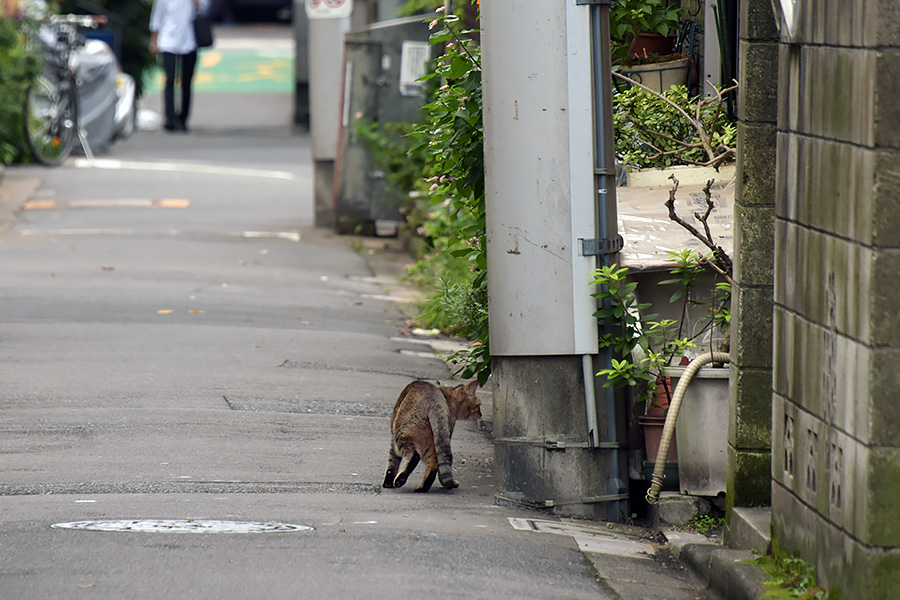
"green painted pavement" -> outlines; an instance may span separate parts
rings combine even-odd
[[[253,50],[241,49],[211,49],[200,51],[197,68],[192,86],[195,92],[249,92],[254,93],[293,92],[294,86],[293,51],[286,49]],[[155,69],[146,76],[145,91],[150,93],[162,91],[164,84],[164,74],[161,68]]]

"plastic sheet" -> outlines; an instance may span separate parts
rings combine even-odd
[[[73,54],[72,61],[75,67],[78,83],[79,123],[85,129],[92,150],[96,152],[108,151],[114,136],[117,93],[116,88],[117,64],[113,52],[106,43],[96,40],[88,40],[85,45]]]
[[[673,264],[666,251],[678,251],[689,248],[705,254],[709,252],[708,248],[683,227],[670,219],[666,205],[672,185],[670,181],[667,185],[617,188],[618,228],[626,243],[619,255],[620,264],[636,270],[653,270],[668,267]],[[720,246],[731,256],[733,248],[733,207],[735,186],[732,180],[721,184],[717,183],[711,188],[711,197],[714,207],[708,220],[714,243]],[[676,197],[675,207],[677,214],[703,233],[703,225],[695,215],[705,213],[707,207],[702,184],[680,185]]]

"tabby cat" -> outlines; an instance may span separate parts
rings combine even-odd
[[[436,474],[445,489],[454,489],[460,484],[453,478],[450,440],[456,420],[464,419],[476,420],[481,417],[480,400],[476,397],[477,381],[451,388],[437,386],[424,381],[413,381],[402,391],[395,405],[391,419],[392,440],[383,488],[402,488],[421,458],[426,466],[423,479],[415,488],[415,492],[427,492],[433,484]]]

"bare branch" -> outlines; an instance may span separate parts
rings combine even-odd
[[[708,266],[723,276],[729,283],[734,284],[732,277],[733,267],[732,261],[722,247],[714,243],[707,221],[713,207],[710,190],[714,180],[709,180],[703,190],[707,196],[707,212],[701,217],[698,213],[697,217],[703,224],[706,236],[695,227],[683,219],[676,213],[674,205],[679,182],[673,173],[669,178],[675,183],[669,193],[669,198],[664,205],[668,208],[669,218],[683,227],[712,251],[713,261],[703,261]]]
[[[702,222],[708,240],[712,241],[712,235],[708,223],[708,218],[712,211],[714,206],[711,200],[711,192],[710,190],[715,180],[711,178],[704,187],[703,190],[705,196],[707,207],[705,214],[698,219]]]

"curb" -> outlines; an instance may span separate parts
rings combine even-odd
[[[672,532],[666,532],[672,554],[708,583],[711,590],[729,600],[758,600],[766,591],[763,585],[766,577],[761,568],[748,562],[759,556],[749,551],[729,549],[718,544],[704,543],[697,543],[691,538],[683,537]]]

